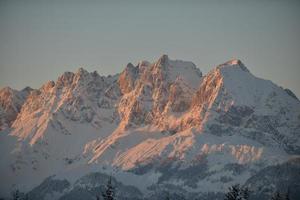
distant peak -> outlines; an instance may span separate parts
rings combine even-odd
[[[96,70],[91,73],[93,75],[91,76],[98,77],[99,77],[99,75],[97,71]]]
[[[169,58],[167,54],[162,54],[164,55],[161,55],[159,59],[164,59],[168,60]]]
[[[27,86],[26,87],[21,90],[33,90],[31,87]]]
[[[34,89],[28,86],[24,88],[20,91],[23,92],[30,92]]]
[[[60,77],[67,77],[74,76],[74,73],[69,71],[67,71],[63,73]]]
[[[157,64],[159,64],[163,66],[167,64],[168,64],[169,60],[169,59],[168,55],[164,54],[158,59]]]
[[[72,72],[65,72],[58,78],[57,83],[57,85],[60,86],[65,86],[72,83],[73,79],[75,74]]]
[[[218,68],[224,68],[222,67],[232,66],[237,67],[246,72],[250,72],[247,68],[242,62],[241,60],[237,59],[234,59],[230,60],[218,66]]]
[[[137,67],[135,67],[132,63],[128,63],[122,73],[125,74],[123,73],[128,74],[129,73],[130,74],[135,73],[137,69]]]
[[[150,65],[151,65],[151,63],[145,60],[143,60],[139,62],[138,65],[140,67],[146,67]]]
[[[126,67],[126,69],[131,69],[135,68],[133,64],[132,63],[128,63]]]
[[[241,65],[242,64],[241,60],[237,59],[234,59],[230,60],[224,64],[231,65]]]
[[[76,71],[76,74],[81,75],[90,73],[88,71],[81,67]]]
[[[46,82],[42,87],[42,89],[48,91],[49,89],[54,87],[55,86],[55,82],[51,80],[51,81]]]
[[[1,91],[13,91],[13,89],[11,87],[7,86],[2,88],[1,87]]]

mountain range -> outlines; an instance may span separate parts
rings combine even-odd
[[[31,200],[51,199],[55,200],[94,199],[103,189],[110,175],[116,188],[118,199],[160,199],[167,194],[173,199],[222,199],[229,186],[240,184],[251,189],[253,199],[267,199],[276,191],[289,192],[292,199],[300,199],[300,102],[292,91],[281,87],[268,80],[255,77],[240,60],[235,59],[217,66],[205,75],[192,62],[170,59],[167,55],[163,55],[155,62],[142,61],[135,65],[129,63],[120,74],[106,76],[102,76],[96,72],[89,72],[81,68],[74,72],[65,72],[55,81],[48,81],[37,90],[27,87],[20,91],[8,87],[0,89],[0,148],[1,152],[0,169],[0,197],[8,197],[12,191],[17,189],[27,194]]]

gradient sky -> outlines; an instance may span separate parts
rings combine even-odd
[[[90,71],[97,70],[99,74],[107,75],[120,72],[128,62],[136,63],[141,60],[155,61],[161,54],[168,54],[171,59],[179,59],[193,61],[205,74],[216,65],[234,58],[240,58],[251,72],[256,76],[271,80],[281,86],[289,88],[300,98],[300,0],[213,0],[199,1],[193,0],[179,1],[155,0],[147,1],[139,0],[81,1],[29,0],[25,1],[5,0],[0,0],[0,87],[9,86],[18,89],[28,86],[38,88],[48,80],[54,80],[65,71],[75,71],[80,65]]]

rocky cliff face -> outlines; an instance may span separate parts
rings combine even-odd
[[[171,113],[176,113],[181,114],[186,111],[187,111],[190,105],[192,96],[199,84],[202,74],[193,63],[180,61],[173,61],[169,60],[168,56],[164,55],[156,62],[151,64],[147,62],[141,62],[138,66],[134,67],[133,65],[129,64],[119,77],[119,84],[123,95],[118,106],[118,110],[125,127],[133,125],[140,126],[144,124],[157,124],[161,122],[161,119],[167,116]]]
[[[300,152],[299,134],[300,130],[300,102],[291,91],[287,91],[271,82],[253,76],[240,60],[232,60],[216,67],[205,75],[191,62],[172,60],[163,54],[156,62],[141,61],[135,66],[129,62],[122,73],[112,76],[101,76],[94,72],[88,72],[81,68],[76,72],[66,72],[55,81],[50,81],[37,90],[27,89],[20,92],[9,89],[2,89],[0,93],[1,107],[1,150],[4,156],[0,163],[0,172],[7,184],[0,184],[1,194],[7,194],[13,186],[29,191],[50,176],[46,183],[52,184],[51,180],[62,180],[63,188],[51,192],[60,194],[53,199],[71,196],[79,191],[89,196],[88,190],[81,188],[76,191],[77,185],[73,182],[90,173],[112,173],[121,184],[130,185],[142,194],[150,197],[159,192],[170,191],[175,195],[176,191],[183,191],[180,195],[188,193],[195,196],[209,198],[216,197],[226,190],[228,186],[237,183],[243,183],[264,168],[285,162],[292,156],[298,156]],[[31,191],[36,195],[37,189]],[[154,187],[159,183],[160,187]],[[135,198],[141,198],[138,194]],[[95,185],[92,190],[99,186]]]
[[[20,111],[21,111],[21,108],[27,97],[33,89],[27,87],[20,91],[14,90],[8,87],[7,87],[0,89],[0,131],[10,127]]]

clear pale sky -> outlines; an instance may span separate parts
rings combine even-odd
[[[0,0],[0,87],[9,86],[18,89],[28,86],[38,88],[48,80],[54,80],[65,71],[74,71],[81,66],[90,71],[97,70],[99,74],[107,75],[121,72],[128,62],[135,64],[141,60],[153,61],[163,54],[168,54],[170,58],[193,61],[205,74],[216,65],[234,58],[240,58],[251,72],[256,76],[271,80],[281,86],[289,88],[300,98],[300,0],[209,0],[201,1],[194,0],[178,1],[156,0],[146,1],[141,0],[131,1],[121,0],[99,1],[29,0],[25,1],[5,0]]]

